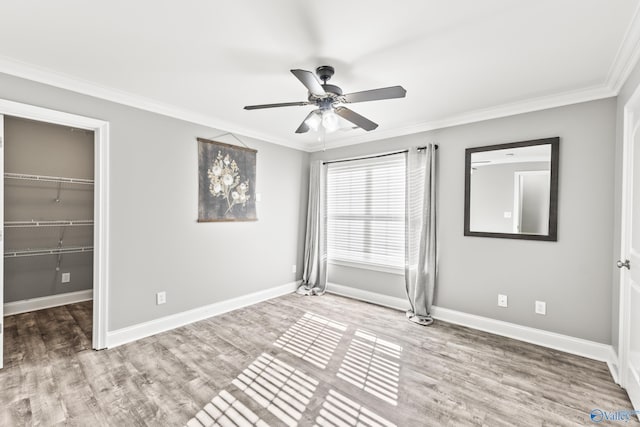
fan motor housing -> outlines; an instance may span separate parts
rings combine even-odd
[[[343,93],[341,88],[335,85],[327,84],[323,84],[322,86],[326,94],[321,96],[316,95],[309,93],[308,100],[314,103],[319,106],[327,103],[332,104],[336,102],[341,102],[341,98]]]
[[[320,79],[321,80],[326,84],[327,81],[334,75],[335,71],[335,70],[332,66],[324,65],[316,68],[316,73]]]

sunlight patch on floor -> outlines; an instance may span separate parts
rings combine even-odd
[[[252,411],[225,390],[223,390],[207,404],[204,408],[196,414],[196,416],[187,422],[186,427],[192,427],[227,426],[247,426],[268,427],[268,424],[263,421]]]
[[[288,426],[296,426],[318,385],[318,381],[310,377],[268,354],[264,353],[238,376],[232,383],[250,397],[261,406],[265,408]]]
[[[338,345],[347,326],[324,317],[307,312],[276,341],[274,345],[322,369],[325,369]]]
[[[316,419],[317,426],[324,427],[348,427],[359,426],[382,427],[396,427],[396,425],[343,395],[333,390],[329,390],[329,392]]]
[[[400,359],[402,347],[389,341],[378,338],[374,334],[357,329],[337,374],[338,377],[375,396],[393,405],[397,405],[398,386],[400,377]]]

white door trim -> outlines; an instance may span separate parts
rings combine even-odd
[[[2,303],[4,300],[4,261],[0,265],[0,370],[4,365],[4,323],[4,307]],[[4,254],[4,184],[3,178],[0,178],[0,253]],[[4,115],[0,115],[0,177],[4,177]]]
[[[92,345],[94,349],[101,349],[106,348],[108,317],[108,289],[109,279],[108,275],[109,259],[109,210],[109,123],[105,121],[35,106],[7,100],[0,99],[0,114],[19,117],[94,131],[94,238],[93,279],[93,330]]]
[[[620,260],[628,259],[627,249],[629,244],[630,236],[628,232],[630,223],[631,207],[629,200],[633,184],[629,178],[632,168],[632,147],[634,130],[634,107],[640,107],[640,86],[638,86],[624,107],[623,128],[622,178],[621,197],[621,225]],[[629,303],[630,291],[628,281],[626,277],[628,273],[625,269],[621,269],[619,277],[619,314],[618,363],[619,384],[626,389],[629,383],[626,373],[626,368],[628,361],[629,337]]]

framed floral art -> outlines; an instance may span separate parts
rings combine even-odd
[[[257,221],[255,198],[256,174],[256,160],[257,150],[200,138],[196,138],[198,142],[199,166],[198,170],[199,178],[198,222],[237,221]]]

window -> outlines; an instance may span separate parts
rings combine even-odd
[[[399,154],[375,158],[329,164],[327,171],[327,249],[329,261],[334,263],[363,264],[373,267],[404,268],[405,198],[405,154]]]

